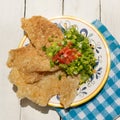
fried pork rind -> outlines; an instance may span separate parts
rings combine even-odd
[[[35,103],[41,106],[46,106],[48,103],[51,97],[53,97],[55,95],[59,95],[60,97],[60,103],[66,108],[70,106],[70,105],[73,101],[76,95],[78,86],[79,79],[76,77],[66,77],[66,76],[63,72],[59,71],[52,73],[50,72],[42,74],[42,76],[39,81],[32,84],[30,84],[26,83],[24,79],[22,77],[20,72],[15,68],[14,67],[10,73],[9,78],[12,83],[17,86],[17,94],[19,98],[27,98],[34,102]],[[62,79],[60,81],[58,78],[59,75],[62,75]]]
[[[37,49],[42,50],[40,49],[44,46],[49,47],[52,43],[53,42],[57,42],[62,40],[64,36],[63,35],[63,34],[59,28],[54,24],[50,22],[50,21],[45,18],[41,16],[33,16],[32,18],[28,19],[23,18],[22,21],[22,27],[27,34],[27,35],[31,42]]]
[[[12,50],[9,53],[9,57],[7,63],[8,67],[15,67],[19,70],[23,72],[31,73],[32,72],[37,72],[50,71],[54,71],[58,69],[58,67],[57,66],[53,68],[51,68],[50,61],[48,57],[44,54],[43,55],[39,55],[37,51],[32,45],[30,45],[20,48]]]
[[[56,66],[52,68],[51,69],[50,60],[46,55],[45,52],[40,49],[44,46],[48,47],[54,42],[58,42],[62,40],[63,39],[63,35],[60,29],[54,24],[50,22],[46,19],[40,16],[35,16],[29,19],[22,19],[22,27],[25,31],[30,40],[29,46],[25,46],[17,49],[10,50],[9,55],[7,62],[8,67],[12,68],[12,69],[9,75],[9,78],[12,84],[14,84],[17,88],[17,96],[22,99],[23,98],[27,98],[37,104],[41,106],[46,106],[51,98],[56,95],[60,95],[60,101],[61,105],[65,108],[68,108],[74,100],[75,97],[77,93],[77,89],[79,85],[79,76],[67,76],[64,72],[60,70],[60,68]],[[59,79],[59,76],[61,76],[61,79]]]
[[[58,93],[58,89],[59,87],[58,88],[59,83],[58,85],[59,80],[55,79],[58,77],[54,74],[43,75],[40,79],[39,82],[32,84],[27,84],[23,78],[21,76],[20,72],[15,68],[13,69],[12,70],[9,76],[10,81],[17,86],[18,89],[17,94],[19,98],[25,98],[25,97],[29,99],[37,104],[41,106],[45,106],[47,105],[50,98]]]
[[[77,89],[79,86],[79,77],[77,76],[73,76],[75,77],[67,76],[69,77],[64,77],[62,81],[61,79],[60,88],[60,103],[65,107],[63,108],[68,108],[74,100],[77,94]]]

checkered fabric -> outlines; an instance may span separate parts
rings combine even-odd
[[[111,68],[108,79],[105,85],[98,95],[88,102],[84,104],[74,108],[69,108],[71,109],[65,110],[60,108],[56,108],[56,110],[59,114],[61,116],[62,120],[111,120],[115,119],[119,114],[120,116],[120,46],[115,39],[107,29],[99,20],[95,20],[92,24],[102,33],[106,40],[108,44],[110,50],[111,56]]]

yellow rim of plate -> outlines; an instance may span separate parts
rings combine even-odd
[[[68,19],[73,20],[84,23],[85,24],[91,28],[91,29],[97,33],[97,34],[101,39],[106,49],[107,57],[107,68],[104,76],[103,79],[98,88],[93,91],[90,95],[83,99],[79,101],[75,102],[70,105],[70,107],[74,107],[85,103],[94,97],[98,94],[105,84],[107,80],[110,69],[110,54],[108,46],[105,39],[101,33],[96,29],[98,28],[96,28],[92,25],[85,21],[85,20],[71,16],[57,16],[59,17],[54,17],[48,20],[52,21],[56,19]],[[63,108],[63,106],[61,104],[49,102],[48,105],[50,106]],[[27,37],[25,34],[21,41],[18,47],[22,47],[24,43],[27,38]]]

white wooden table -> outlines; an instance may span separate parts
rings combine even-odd
[[[20,28],[21,24],[20,20],[22,17],[26,17],[26,18],[30,17],[34,15],[41,15],[48,18],[56,16],[66,15],[75,16],[83,19],[89,22],[91,22],[96,19],[102,20],[100,21],[107,26],[111,33],[115,36],[119,43],[120,43],[120,12],[119,8],[120,4],[120,0],[0,0],[0,120],[60,120],[60,118],[58,114],[50,107],[45,108],[39,107],[34,107],[33,103],[28,103],[31,105],[26,105],[26,103],[22,103],[22,107],[19,101],[16,96],[16,95],[13,91],[12,86],[9,82],[7,77],[9,72],[9,70],[6,66],[6,62],[8,55],[8,51],[12,48],[16,48],[21,39],[23,35],[23,30]]]

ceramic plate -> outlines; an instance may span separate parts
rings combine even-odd
[[[95,69],[96,71],[92,77],[85,83],[81,85],[77,92],[77,95],[75,99],[71,105],[71,107],[77,106],[86,102],[93,98],[103,87],[107,79],[109,73],[110,67],[110,55],[108,47],[104,38],[103,37],[95,27],[83,20],[73,17],[65,16],[61,16],[63,17],[56,17],[49,20],[56,24],[61,28],[59,29],[63,30],[68,28],[73,25],[76,26],[80,33],[83,34],[89,38],[90,44],[92,44],[94,47],[94,51],[96,59],[96,65]],[[55,97],[51,98],[48,104],[48,105],[56,107],[62,107],[62,106],[59,101],[59,96],[53,96]],[[24,37],[20,43],[19,47],[26,45],[29,41],[25,38],[27,37],[25,35]]]

